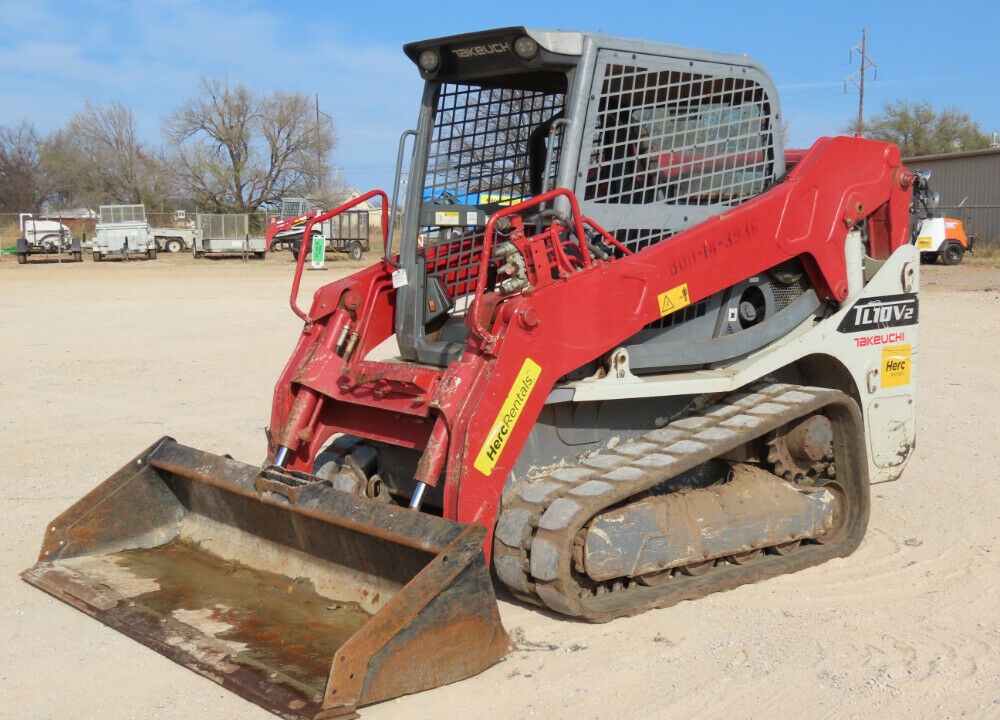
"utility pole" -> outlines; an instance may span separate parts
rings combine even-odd
[[[866,28],[862,28],[862,40],[860,44],[851,48],[849,62],[853,62],[853,53],[858,52],[861,59],[861,65],[860,70],[845,79],[845,94],[847,81],[854,81],[855,77],[860,79],[855,84],[859,89],[859,106],[857,126],[859,135],[864,132],[864,101],[866,72],[869,67],[875,68],[875,79],[877,79],[878,66],[867,54],[867,33]]]
[[[320,141],[320,114],[318,98],[318,92],[315,95],[315,109],[316,123],[315,127],[316,147],[317,186],[318,190],[322,191],[322,151]]]

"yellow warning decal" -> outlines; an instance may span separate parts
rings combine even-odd
[[[436,211],[434,217],[434,224],[441,226],[456,226],[460,225],[460,213],[456,211]]]
[[[918,236],[917,241],[917,245],[918,249],[931,249],[933,246],[933,238],[930,236]]]
[[[882,348],[882,374],[881,383],[882,387],[894,387],[909,384],[911,372],[911,344],[907,344]]]
[[[659,309],[661,317],[666,316],[691,304],[687,283],[684,283],[657,296]]]
[[[536,384],[541,372],[541,367],[530,358],[526,358],[474,463],[474,467],[484,475],[490,476]]]

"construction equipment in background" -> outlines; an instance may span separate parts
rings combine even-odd
[[[290,197],[281,199],[280,209],[278,215],[272,218],[265,235],[268,250],[272,252],[291,249],[294,243],[301,245],[302,231],[306,222],[319,215],[322,211],[312,208],[308,200],[302,198]],[[322,232],[318,227],[312,235],[321,236]]]
[[[26,264],[31,255],[42,255],[48,260],[62,261],[64,255],[66,261],[82,262],[82,252],[80,239],[72,236],[69,228],[60,221],[46,220],[36,220],[31,213],[19,213],[20,236],[16,242],[17,263]]]
[[[369,214],[365,209],[347,211],[334,216],[313,227],[308,247],[312,247],[317,238],[324,237],[326,250],[347,255],[351,260],[359,261],[370,248],[369,237]],[[284,198],[281,202],[281,210],[278,216],[272,219],[266,234],[268,250],[273,251],[291,249],[293,259],[297,260],[302,244],[304,226],[310,220],[320,215],[322,211],[314,209],[305,198]]]
[[[146,219],[145,208],[141,203],[130,205],[102,205],[99,209],[99,220],[96,226],[92,249],[94,262],[98,262],[109,259],[120,259],[125,260],[145,258],[151,260],[155,260],[157,251],[155,242]]]
[[[345,255],[351,260],[360,261],[364,253],[370,250],[369,237],[369,211],[356,209],[342,212],[321,222],[315,226],[320,231],[318,235],[315,231],[310,234],[314,239],[320,236],[324,237],[326,250]],[[297,261],[301,248],[302,234],[292,239],[290,247],[293,258]]]
[[[936,217],[923,219],[916,242],[917,247],[921,254],[921,261],[931,263],[936,262],[939,258],[944,265],[956,265],[960,263],[966,252],[973,252],[974,237],[966,234],[963,221],[953,218]]]
[[[198,213],[196,217],[196,230],[192,251],[195,258],[201,258],[206,255],[221,256],[239,256],[245,259],[253,258],[264,259],[267,247],[265,238],[249,236],[249,215],[245,213],[218,214]]]
[[[385,259],[316,291],[308,311],[297,304],[305,253],[298,258],[289,304],[305,325],[276,386],[263,469],[161,439],[48,526],[41,557],[24,579],[286,718],[353,716],[356,707],[464,678],[496,662],[509,646],[497,613],[488,566],[518,599],[587,621],[604,622],[850,555],[864,537],[869,515],[869,484],[898,479],[914,446],[919,254],[909,241],[908,214],[913,179],[893,145],[857,138],[822,138],[787,173],[777,95],[769,75],[750,58],[596,35],[509,28],[409,44],[404,48],[426,82],[417,130],[402,134],[396,177],[397,192],[407,147],[410,161],[399,254],[390,250],[389,196],[376,190],[305,222],[300,235],[376,196],[381,200]]]
[[[914,188],[911,205],[911,222],[914,226],[913,240],[920,254],[921,261],[927,263],[936,262],[939,258],[944,265],[958,265],[966,252],[973,252],[974,237],[966,234],[964,221],[956,219],[938,216],[933,209],[939,203],[939,195],[931,192],[929,187],[930,171],[915,173],[917,178]],[[958,204],[959,209],[966,202],[967,197]]]

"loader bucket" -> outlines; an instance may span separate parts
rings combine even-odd
[[[485,530],[347,494],[187,447],[163,437],[50,524],[38,563],[21,574],[26,581],[286,719],[355,716],[356,707],[445,684],[476,674],[499,660],[508,648],[482,549]]]

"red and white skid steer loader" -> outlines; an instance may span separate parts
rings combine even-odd
[[[534,31],[516,27],[413,43],[404,48],[426,82],[417,128],[401,137],[396,181],[408,155],[409,179],[399,253],[390,252],[390,219],[384,217],[385,259],[317,291],[307,311],[297,305],[300,255],[290,305],[304,321],[301,336],[276,386],[263,467],[205,453],[163,437],[49,525],[39,561],[24,579],[285,718],[326,718],[353,714],[359,706],[448,683],[485,670],[509,649],[496,606],[490,570],[518,599],[598,623],[850,555],[867,530],[870,484],[898,478],[914,445],[919,253],[909,241],[910,174],[893,145],[856,138],[822,138],[787,170],[777,95],[768,74],[749,58],[590,34]],[[377,194],[388,209],[387,194],[375,191],[306,223],[303,231]]]

